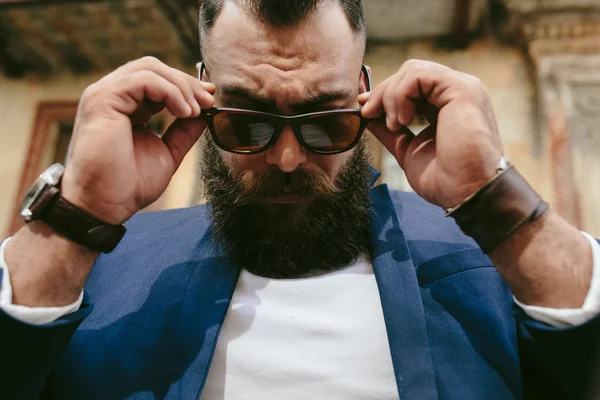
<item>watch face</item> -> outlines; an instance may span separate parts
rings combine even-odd
[[[59,164],[54,164],[40,175],[36,181],[27,192],[21,204],[20,213],[28,222],[36,217],[32,211],[32,207],[39,198],[41,194],[47,187],[56,186],[59,184],[61,178],[64,173],[64,167]]]
[[[33,215],[32,214],[31,207],[46,186],[47,183],[40,178],[39,177],[26,194],[22,202],[20,210],[21,215],[28,221],[32,219]]]

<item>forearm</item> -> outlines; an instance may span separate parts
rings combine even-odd
[[[56,307],[74,303],[79,297],[84,285],[98,254],[87,249],[55,233],[51,228],[40,222],[33,222],[22,228],[11,240],[7,245],[5,254],[6,262],[10,272],[13,295],[13,304],[31,307]]]
[[[488,255],[511,289],[516,298],[521,302],[529,305],[552,308],[578,308],[582,307],[590,287],[593,266],[592,251],[589,243],[579,231],[554,212],[547,212],[543,217],[522,227],[513,234]]]

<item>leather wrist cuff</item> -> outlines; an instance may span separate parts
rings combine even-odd
[[[458,207],[448,212],[446,216],[452,216],[465,234],[473,238],[485,253],[490,252],[522,226],[537,219],[547,211],[549,207],[511,164],[507,169],[500,172],[482,188]]]
[[[96,218],[81,210],[62,197],[57,188],[51,188],[47,196],[51,197],[41,214],[39,219],[48,225],[58,233],[64,236],[72,241],[97,252],[108,253],[114,250],[126,232],[125,225],[110,225]]]

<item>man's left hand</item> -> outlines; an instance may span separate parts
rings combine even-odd
[[[405,63],[398,72],[378,85],[370,92],[362,94],[359,99],[364,117],[375,119],[369,126],[370,130],[394,156],[405,172],[409,183],[420,196],[432,203],[444,208],[454,207],[479,189],[495,175],[498,163],[503,154],[496,123],[490,99],[485,88],[479,79],[436,63],[419,60],[410,60]],[[425,117],[431,125],[416,136],[407,128],[418,114]]]

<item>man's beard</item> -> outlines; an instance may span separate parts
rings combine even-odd
[[[209,134],[204,134],[202,140],[201,174],[205,196],[210,204],[216,245],[221,246],[234,263],[256,275],[279,279],[289,279],[313,276],[341,269],[349,265],[366,251],[369,238],[370,204],[369,195],[371,176],[369,154],[364,140],[359,143],[347,164],[342,168],[334,182],[323,172],[310,171],[300,168],[290,173],[285,173],[275,167],[272,171],[265,173],[246,171],[235,175],[223,159]],[[267,201],[285,194],[285,188],[310,200],[292,204],[278,204]]]

